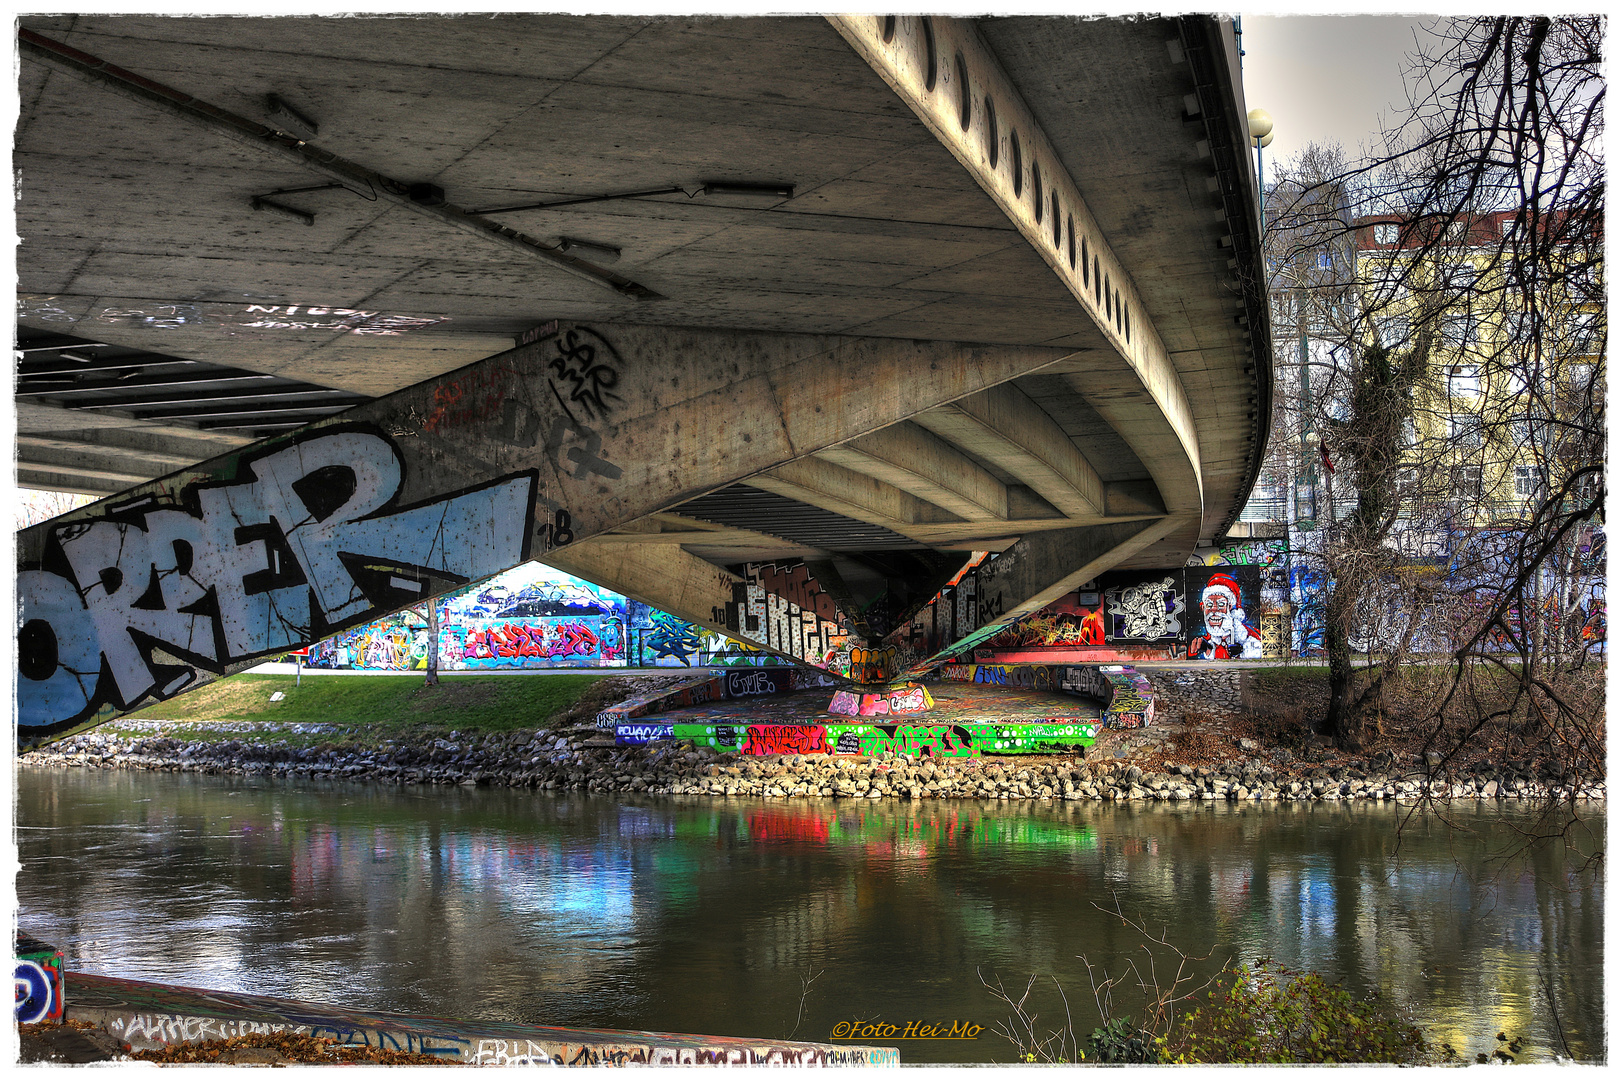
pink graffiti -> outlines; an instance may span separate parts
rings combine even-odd
[[[830,749],[825,740],[825,728],[820,725],[749,725],[748,738],[742,752],[749,755],[830,753]]]
[[[859,696],[848,691],[839,690],[835,693],[828,707],[828,713],[848,715],[859,715],[861,700]]]

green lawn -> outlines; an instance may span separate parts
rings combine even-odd
[[[519,677],[501,675],[443,678],[437,687],[428,688],[421,674],[357,677],[305,675],[297,686],[293,675],[243,674],[216,681],[191,692],[132,714],[129,719],[186,723],[200,721],[251,721],[284,724],[323,723],[366,728],[375,735],[428,727],[469,731],[499,731],[547,727],[552,717],[571,706],[594,683],[613,672]],[[285,696],[277,702],[270,699],[277,691]]]

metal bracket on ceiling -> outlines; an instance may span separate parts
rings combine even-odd
[[[313,226],[315,218],[314,212],[306,211],[272,200],[272,196],[303,193],[336,189],[352,190],[345,184],[334,182],[332,183],[274,190],[265,194],[250,196],[249,203],[254,211],[270,210],[301,219],[306,226]],[[374,194],[371,201],[375,201]]]

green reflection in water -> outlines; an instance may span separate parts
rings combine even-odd
[[[686,798],[625,801],[492,789],[414,789],[82,770],[18,770],[19,924],[65,950],[73,969],[396,1010],[546,1023],[781,1037],[793,1028],[805,979],[817,972],[795,1037],[825,1040],[839,1020],[995,1022],[1003,1017],[978,981],[981,973],[1021,987],[1031,973],[1060,979],[1082,1031],[1097,1023],[1080,954],[1115,968],[1142,940],[1097,908],[1118,906],[1209,961],[1264,956],[1341,977],[1357,993],[1376,987],[1468,1056],[1495,1049],[1497,1030],[1527,1036],[1525,1059],[1549,1060],[1566,1039],[1579,1057],[1603,1048],[1601,873],[1578,873],[1583,853],[1602,849],[1603,819],[1599,811],[1574,845],[1503,864],[1491,858],[1511,844],[1522,814],[1468,805],[1458,816],[1465,832],[1419,817],[1397,830],[1403,812],[1376,804],[1128,807],[1083,803],[812,801]],[[907,1062],[1010,1060],[1011,1048],[986,1032],[977,1042],[900,1043]],[[1047,1021],[1063,1010],[1048,981],[1039,1005]]]

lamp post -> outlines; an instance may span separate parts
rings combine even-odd
[[[1263,148],[1272,142],[1274,131],[1274,122],[1269,113],[1262,109],[1257,108],[1249,111],[1247,119],[1251,143],[1257,151],[1257,170],[1260,222],[1263,231],[1265,225],[1264,214],[1265,197],[1263,163]]]

